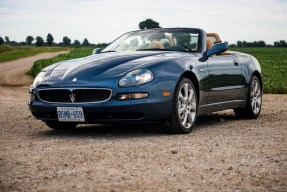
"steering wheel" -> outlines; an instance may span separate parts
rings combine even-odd
[[[183,47],[186,48],[189,52],[193,52],[191,51],[193,50],[185,45],[178,45]]]

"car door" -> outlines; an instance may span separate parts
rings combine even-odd
[[[208,77],[209,91],[208,102],[209,104],[229,101],[240,100],[242,97],[242,89],[244,88],[243,83],[242,75],[241,66],[238,59],[232,54],[226,54],[224,55],[215,55],[211,57],[207,60],[208,66]]]

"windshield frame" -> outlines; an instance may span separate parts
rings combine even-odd
[[[138,33],[148,33],[148,32],[152,33],[156,32],[161,33],[193,33],[198,34],[198,43],[197,48],[195,51],[191,51],[194,53],[202,53],[205,51],[205,47],[203,46],[204,38],[206,35],[205,31],[195,28],[156,28],[154,29],[150,29],[140,30],[128,32],[120,36],[108,45],[103,51],[104,52],[115,51],[113,50],[115,43],[116,43],[121,41],[125,39],[130,36],[134,35]],[[157,50],[159,49],[146,49],[146,51],[151,50],[159,51]],[[172,51],[174,50],[169,50]]]

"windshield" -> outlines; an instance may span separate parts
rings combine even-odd
[[[194,52],[198,52],[199,32],[194,31],[190,32],[186,30],[171,30],[166,29],[164,30],[147,30],[132,32],[125,34],[116,40],[112,43],[105,49],[102,51],[137,51],[154,50],[179,51]]]

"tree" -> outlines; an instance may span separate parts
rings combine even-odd
[[[5,42],[7,43],[11,42],[10,41],[8,36],[5,36]]]
[[[85,38],[82,44],[84,46],[89,46],[90,45],[89,41]]]
[[[9,45],[13,46],[17,46],[18,44],[19,43],[15,41],[11,41],[10,40]]]
[[[159,25],[159,23],[151,19],[146,19],[146,20],[139,23],[139,28],[142,29],[159,28],[161,28]]]
[[[47,36],[46,41],[48,45],[48,46],[52,46],[54,40],[53,36],[49,33]]]
[[[282,40],[274,42],[274,47],[287,47],[287,42],[285,40]]]
[[[76,40],[75,39],[73,44],[76,46],[80,46],[81,45],[80,41]]]
[[[34,40],[35,39],[31,36],[27,36],[26,41],[26,42],[28,45],[32,45],[32,43]]]
[[[28,44],[26,42],[22,41],[23,42],[19,42],[18,45],[24,46]]]
[[[243,47],[243,45],[242,41],[237,41],[237,47]]]
[[[63,38],[63,45],[65,46],[69,46],[71,43],[71,39],[70,39],[66,36],[64,37]]]
[[[44,39],[42,37],[38,36],[36,38],[35,46],[43,46],[44,44]]]
[[[266,47],[266,43],[265,42],[261,40],[262,41],[258,41],[257,43],[258,47]]]
[[[4,40],[1,36],[0,38],[0,44],[1,46],[4,42]]]

